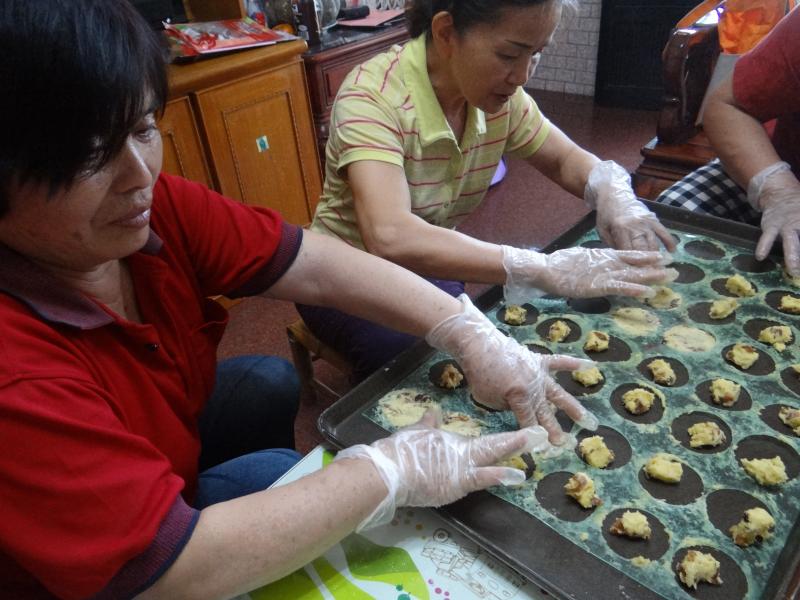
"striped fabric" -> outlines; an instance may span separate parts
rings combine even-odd
[[[412,212],[429,223],[453,229],[481,203],[503,154],[526,159],[540,148],[550,131],[549,121],[541,114],[533,100],[521,87],[498,114],[488,115],[470,105],[461,144],[456,141],[437,99],[428,76],[426,61],[426,41],[423,35],[373,58],[357,67],[347,76],[338,93],[332,112],[330,134],[326,152],[326,174],[323,194],[311,227],[315,231],[337,237],[360,249],[365,249],[357,227],[351,189],[340,174],[345,166],[360,160],[384,161],[404,168],[410,191]]]

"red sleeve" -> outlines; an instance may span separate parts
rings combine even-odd
[[[737,104],[746,112],[762,122],[768,121],[800,110],[800,9],[796,9],[791,12],[755,47],[738,60],[734,69],[733,84],[733,91]]]
[[[177,243],[183,245],[192,262],[191,269],[198,279],[201,293],[207,296],[221,294],[233,297],[258,293],[267,289],[290,267],[296,256],[302,241],[302,228],[284,222],[280,215],[274,210],[246,205],[227,198],[201,185],[178,177],[162,174],[159,178],[154,193],[153,228],[168,245]]]

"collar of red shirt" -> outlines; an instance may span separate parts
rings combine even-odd
[[[0,291],[13,297],[27,306],[44,320],[55,323],[63,324],[86,330],[101,327],[114,321],[113,317],[87,296],[62,284],[52,275],[44,269],[4,245],[0,243]],[[148,240],[140,252],[151,255],[157,254],[163,245],[161,238],[151,230]]]

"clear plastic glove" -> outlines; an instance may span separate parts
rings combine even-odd
[[[357,532],[390,522],[398,506],[429,506],[436,507],[456,501],[471,492],[495,485],[517,485],[525,482],[524,472],[514,468],[494,466],[504,458],[522,452],[536,452],[546,441],[546,432],[540,427],[532,427],[513,432],[488,435],[478,438],[471,438],[441,430],[441,413],[436,409],[427,411],[422,420],[370,445],[360,445],[345,449],[337,455],[335,460],[362,458],[371,460],[381,476],[388,490],[387,498],[358,526]]]
[[[791,171],[787,163],[778,163],[769,167],[753,177],[748,187],[748,200],[755,199],[754,208],[762,211],[761,225],[762,233],[757,246],[755,256],[759,261],[767,257],[777,237],[781,236],[786,270],[793,276],[800,276],[800,242],[797,237],[800,233],[800,183]]]
[[[574,298],[619,295],[646,297],[652,295],[653,291],[649,284],[668,282],[678,274],[663,267],[671,261],[670,257],[659,252],[623,251],[608,249],[569,248],[546,254],[502,245],[503,265],[506,272],[505,296],[508,303],[521,304],[532,298],[548,293]]]
[[[612,247],[623,250],[659,250],[662,243],[671,253],[676,247],[675,240],[654,214],[642,202],[637,199],[632,189],[630,176],[624,168],[611,160],[597,163],[590,172],[584,192],[584,199],[589,206],[597,211],[597,229],[602,239]]]
[[[513,339],[502,334],[486,316],[473,306],[468,297],[463,294],[458,298],[464,306],[463,311],[446,319],[434,327],[425,338],[431,346],[449,353],[458,361],[470,386],[473,397],[482,405],[499,410],[512,410],[521,428],[540,424],[548,432],[550,442],[557,446],[568,447],[574,444],[574,436],[565,434],[555,418],[555,409],[559,408],[583,428],[593,430],[597,428],[598,419],[553,380],[548,371],[585,369],[594,365],[591,361],[566,356],[534,354]]]

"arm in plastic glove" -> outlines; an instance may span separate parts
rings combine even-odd
[[[550,442],[557,446],[568,446],[574,443],[574,437],[564,433],[553,413],[558,407],[583,428],[594,430],[598,427],[597,419],[551,378],[549,371],[582,369],[592,365],[591,361],[566,356],[534,354],[511,338],[504,335],[477,309],[473,306],[466,295],[461,295],[463,309],[460,314],[452,316],[437,325],[426,337],[429,344],[452,354],[463,368],[474,398],[480,403],[491,408],[513,411],[521,428],[539,424],[548,432]]]
[[[379,473],[388,491],[387,495],[372,513],[359,524],[357,532],[390,522],[397,508],[405,506],[427,506],[436,507],[454,502],[471,492],[495,485],[518,485],[525,481],[524,473],[518,469],[494,466],[502,459],[520,452],[535,452],[546,443],[546,433],[539,427],[531,427],[514,432],[489,435],[478,438],[471,438],[440,430],[439,410],[429,410],[419,423],[400,430],[393,435],[375,442],[371,446],[361,445],[345,449],[337,455],[335,462],[353,459],[369,459]]]

